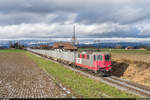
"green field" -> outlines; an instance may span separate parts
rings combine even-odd
[[[4,52],[2,53],[7,52],[5,53],[10,52],[26,52],[24,50],[14,49],[0,49],[0,52]]]
[[[144,54],[142,53],[146,54],[150,54],[150,50],[145,50],[133,49],[129,50],[131,49],[127,50],[123,49],[110,49],[100,48],[99,51],[101,52],[105,52],[118,53],[139,53]],[[92,48],[79,48],[79,51],[84,51],[85,49],[92,50]],[[94,51],[94,48],[93,49]],[[97,51],[98,51],[98,50],[97,49]]]
[[[137,50],[139,49],[135,50],[131,50],[119,49],[110,49],[112,50],[108,49],[101,49],[101,51],[105,51],[115,53],[150,53],[150,50]]]

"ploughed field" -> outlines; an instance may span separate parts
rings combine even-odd
[[[63,90],[57,86],[55,82],[42,70],[34,63],[33,63],[32,59],[25,54],[25,53],[9,52],[5,53],[0,53],[0,98],[20,98],[18,97],[25,98],[50,98],[55,97],[53,98],[60,97],[64,97],[64,93],[65,94]]]
[[[116,60],[120,60],[121,59],[126,60],[133,61],[136,62],[134,61],[141,62],[145,63],[144,62],[146,63],[150,63],[150,53],[136,53],[132,52],[134,53],[112,53],[113,58],[111,59]]]
[[[148,86],[150,86],[150,52],[146,51],[142,51],[142,50],[137,52],[135,51],[129,50],[131,51],[124,51],[126,50],[122,51],[120,50],[118,53],[117,51],[110,53],[112,54],[113,68],[112,67],[113,71],[112,74],[116,76],[118,76],[125,79],[138,83]]]

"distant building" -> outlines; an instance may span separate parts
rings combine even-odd
[[[132,49],[134,49],[134,47],[130,46],[129,46],[125,48],[125,50]]]
[[[0,49],[8,49],[8,47],[6,46],[0,46]]]
[[[147,50],[144,48],[138,48],[141,50]]]
[[[121,49],[123,47],[120,45],[116,45],[115,48],[117,49]]]
[[[38,48],[43,49],[51,49],[52,47],[53,46],[44,45],[40,45],[40,47]]]
[[[53,49],[58,49],[71,50],[77,50],[77,47],[73,46],[73,44],[68,42],[55,42],[53,45]]]

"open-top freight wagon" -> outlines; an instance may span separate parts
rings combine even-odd
[[[27,51],[28,50],[35,53],[42,55],[62,63],[74,66],[78,67],[77,66],[91,70],[96,73],[99,73],[104,72],[102,73],[110,72],[112,67],[111,66],[111,54],[107,52],[94,52],[90,53],[86,52],[81,52],[73,51],[75,52],[67,51],[62,51],[61,49],[49,50],[33,49],[29,49],[28,47]]]

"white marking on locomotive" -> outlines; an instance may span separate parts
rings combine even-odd
[[[82,59],[80,58],[76,58],[77,63],[82,64]]]

